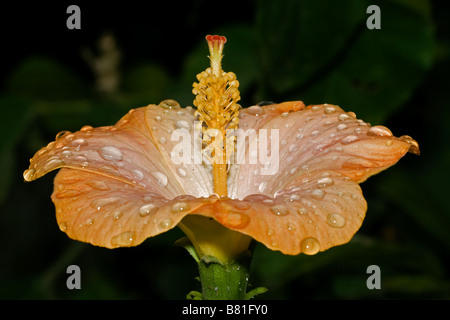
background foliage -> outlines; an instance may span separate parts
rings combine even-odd
[[[0,80],[0,108],[2,119],[0,131],[0,240],[2,247],[0,258],[0,299],[183,299],[190,290],[198,288],[196,264],[183,249],[172,245],[182,232],[175,230],[148,240],[138,247],[110,250],[72,241],[57,228],[51,196],[54,173],[32,183],[24,183],[21,172],[28,167],[28,159],[62,130],[76,131],[85,124],[96,126],[113,124],[130,109],[172,97],[184,105],[192,105],[191,90],[195,75],[208,65],[205,34],[222,34],[228,37],[223,68],[236,73],[241,84],[242,104],[248,106],[263,101],[303,100],[306,104],[327,102],[340,105],[370,123],[387,125],[397,136],[409,134],[421,144],[421,157],[408,155],[396,166],[370,179],[362,185],[369,207],[363,226],[350,243],[313,256],[286,256],[257,245],[249,283],[270,288],[261,298],[274,299],[450,299],[450,207],[447,200],[450,180],[449,88],[450,46],[449,5],[447,1],[405,0],[366,1],[343,0],[339,1],[225,1],[212,8],[209,0],[151,5],[141,2],[79,2],[82,14],[82,30],[68,30],[66,8],[71,4],[64,1],[53,4],[2,5],[3,16],[0,22],[3,43]],[[95,52],[97,41],[105,31],[113,34],[121,51],[120,86],[111,93],[100,95],[95,88],[96,75],[81,54],[88,48]],[[66,289],[66,266],[78,264],[82,271],[82,291]],[[381,267],[382,290],[368,290],[366,268],[373,264]],[[381,7],[381,30],[368,30],[366,9],[372,3]]]

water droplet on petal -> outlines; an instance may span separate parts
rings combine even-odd
[[[249,216],[245,214],[240,212],[229,211],[225,213],[220,212],[217,214],[219,219],[218,219],[224,226],[232,228],[241,229],[247,226],[250,222],[250,218]]]
[[[318,240],[312,237],[308,237],[310,238],[305,238],[301,243],[301,252],[308,255],[313,255],[320,251],[320,244]]]
[[[176,123],[176,127],[180,129],[186,129],[184,130],[190,131],[191,129],[191,125],[188,121],[184,120],[177,120]]]
[[[111,161],[121,161],[123,158],[122,152],[117,148],[112,146],[105,146],[107,147],[102,147],[99,151],[100,156],[106,160]]]
[[[156,178],[159,185],[164,187],[167,186],[168,182],[168,178],[167,177],[164,173],[160,172],[152,172],[152,175]]]
[[[393,145],[393,141],[391,140],[387,140],[385,143],[386,146],[392,146]]]
[[[260,183],[258,188],[259,192],[263,193],[266,188],[267,184],[268,183],[264,181]]]
[[[341,140],[341,143],[344,144],[348,144],[354,142],[358,140],[358,137],[353,135],[350,135],[346,137]]]
[[[87,141],[83,138],[78,138],[80,139],[73,140],[71,143],[71,145],[77,147],[86,146],[88,145]]]
[[[284,118],[285,118],[289,116],[289,112],[284,112],[280,115]]]
[[[135,169],[137,170],[133,170],[133,175],[134,179],[138,180],[142,180],[144,177],[144,173],[143,175],[142,171]]]
[[[253,115],[258,116],[264,113],[263,109],[259,106],[255,105],[256,106],[252,106],[246,109],[248,113]]]
[[[341,228],[345,226],[346,220],[343,216],[337,213],[332,213],[328,215],[327,218],[326,222],[331,226],[337,228]]]
[[[65,162],[58,157],[56,156],[49,158],[47,162],[44,166],[44,171],[49,171],[55,169],[59,167],[64,166]]]
[[[289,214],[289,212],[286,206],[282,205],[275,205],[270,208],[270,211],[274,214],[278,216],[284,216]]]
[[[312,191],[311,195],[315,198],[318,199],[320,199],[324,198],[325,194],[325,192],[324,191],[320,189],[315,189],[317,190]]]
[[[181,177],[186,177],[187,174],[185,170],[181,168],[178,168],[177,170],[177,174]]]
[[[294,151],[298,150],[298,146],[295,144],[293,144],[289,146],[288,151],[291,152],[296,152]]]
[[[26,181],[32,181],[34,176],[36,172],[35,169],[28,169],[24,171],[23,176]]]
[[[345,114],[340,114],[338,118],[340,121],[344,121],[350,118],[350,117],[349,115],[344,113]]]
[[[347,125],[342,123],[341,125],[340,123],[337,127],[337,130],[341,131],[346,129],[347,127]]]
[[[89,125],[86,125],[84,126],[79,130],[83,132],[88,132],[94,130],[94,129],[93,127]]]
[[[231,203],[236,209],[241,210],[246,210],[250,208],[251,207],[249,203],[245,201],[242,201],[236,200]]]
[[[327,114],[331,114],[335,112],[336,110],[336,108],[331,106],[327,106],[324,110],[325,113]]]
[[[104,198],[98,199],[91,201],[90,206],[95,209],[99,210],[103,207],[107,205],[115,204],[121,201],[123,199],[119,197],[110,197],[108,198]]]
[[[160,137],[158,140],[160,144],[165,144],[167,141],[165,137]]]
[[[293,223],[288,223],[288,230],[291,231],[295,231],[296,229],[296,225]]]
[[[58,223],[60,224],[58,225],[61,231],[66,231],[67,229],[67,224],[63,222],[60,222],[62,223]]]
[[[159,103],[159,106],[165,109],[176,109],[180,108],[180,104],[175,100],[171,99],[166,99]]]
[[[120,247],[129,246],[133,245],[133,244],[135,240],[135,234],[134,232],[126,231],[128,232],[123,232],[111,238],[111,245],[116,247]]]
[[[171,227],[173,223],[171,219],[169,218],[167,219],[165,219],[160,222],[158,226],[159,226],[159,228],[163,230],[167,230]]]
[[[139,215],[142,217],[146,216],[150,214],[154,214],[158,209],[157,205],[153,204],[154,203],[151,203],[144,205],[139,208]]]
[[[328,177],[325,177],[318,180],[318,186],[320,187],[324,187],[329,186],[333,184],[334,184],[334,182],[332,178]]]
[[[105,191],[110,190],[110,189],[106,183],[102,181],[98,181],[94,180],[86,183],[86,184],[94,189],[101,190],[101,191]]]
[[[56,135],[55,140],[57,140],[63,137],[68,134],[72,134],[71,133],[70,131],[62,131],[60,132]]]
[[[185,202],[177,202],[172,206],[171,211],[173,213],[178,213],[187,210],[191,209],[190,208],[189,204]]]

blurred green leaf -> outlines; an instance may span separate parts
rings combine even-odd
[[[2,110],[2,117],[4,120],[0,128],[0,166],[2,169],[0,172],[0,203],[2,203],[9,195],[10,184],[12,179],[13,168],[15,167],[15,157],[16,145],[24,134],[33,117],[33,112],[31,108],[31,103],[24,99],[2,96],[4,97],[0,97],[0,110]]]
[[[126,95],[129,95],[132,100],[136,100],[136,103],[140,103],[143,105],[152,104],[156,104],[165,99],[170,98],[168,88],[171,82],[171,78],[165,70],[159,66],[149,62],[145,62],[132,67],[126,71],[123,77],[123,89]]]
[[[346,1],[324,2],[308,0],[300,2],[285,2],[285,10],[275,11],[275,2],[264,2],[259,13],[259,27],[266,46],[263,52],[265,77],[270,78],[270,91],[278,98],[302,99],[308,104],[327,102],[340,105],[355,112],[368,122],[381,123],[407,100],[432,63],[434,46],[433,39],[433,27],[429,16],[420,10],[428,5],[411,6],[401,1],[384,1],[380,4],[381,14],[381,30],[368,30],[365,24],[367,19],[366,8],[370,5],[369,1]],[[289,12],[286,17],[280,16],[285,12]],[[272,12],[279,12],[278,16]]]
[[[89,94],[86,86],[75,72],[64,65],[48,57],[40,56],[31,56],[20,63],[13,71],[7,84],[7,90],[10,94],[32,99],[43,100],[55,100],[79,98],[85,97]]]

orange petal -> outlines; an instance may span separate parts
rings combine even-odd
[[[367,207],[360,188],[358,184],[342,174],[331,171],[307,172],[297,179],[289,183],[273,198],[261,194],[249,195],[242,200],[234,199],[226,199],[209,204],[197,209],[193,213],[215,218],[219,222],[228,228],[250,236],[273,250],[278,250],[286,254],[296,255],[300,253],[311,254],[348,242],[360,227],[364,218]]]
[[[146,239],[175,227],[184,216],[197,209],[206,203],[216,201],[218,198],[203,199],[185,195],[176,197],[170,200],[163,197],[159,194],[125,183],[117,179],[80,170],[63,168],[56,176],[52,199],[55,204],[57,221],[60,229],[73,239],[108,248],[124,247],[138,245]]]
[[[271,168],[279,168],[271,175],[262,175],[261,172],[266,171],[268,166],[261,163],[261,156],[265,154],[266,150],[258,150],[258,159],[257,164],[252,164],[248,161],[249,151],[248,147],[242,164],[231,169],[231,178],[229,182],[230,197],[236,197],[241,199],[250,193],[263,193],[272,197],[281,188],[292,181],[297,179],[308,172],[326,170],[340,172],[358,183],[362,182],[372,175],[393,165],[409,150],[414,150],[418,154],[418,145],[411,137],[395,138],[387,128],[380,126],[372,127],[361,120],[356,119],[353,113],[347,113],[337,106],[324,104],[305,107],[295,112],[286,112],[287,106],[271,105],[261,107],[255,106],[242,110],[239,127],[244,130],[252,128],[258,133],[261,129],[278,130],[279,137],[278,141],[279,149],[272,160],[278,164]],[[248,144],[256,142],[255,136]],[[271,144],[267,146],[270,151]]]
[[[153,105],[132,110],[114,126],[95,128],[88,126],[83,127],[80,131],[74,133],[66,132],[57,135],[57,139],[46,147],[37,152],[31,160],[29,169],[24,172],[25,180],[30,181],[39,178],[50,171],[64,167],[95,173],[102,176],[115,179],[150,192],[155,192],[168,199],[184,194],[191,194],[195,196],[208,196],[211,192],[211,177],[204,166],[195,164],[188,166],[175,166],[168,155],[173,146],[168,132],[180,125],[193,123],[194,117],[193,111],[188,109],[181,109],[176,102],[170,100],[162,102],[159,106]]]

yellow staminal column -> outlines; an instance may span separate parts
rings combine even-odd
[[[238,89],[239,83],[236,79],[236,75],[232,72],[224,72],[221,65],[223,48],[226,42],[226,38],[222,36],[214,36],[208,35],[206,38],[209,47],[211,67],[202,72],[197,75],[198,83],[193,83],[193,92],[196,96],[194,101],[200,121],[204,124],[203,128],[205,132],[212,133],[212,140],[209,146],[211,151],[212,158],[214,185],[214,192],[220,197],[227,196],[227,163],[228,157],[232,154],[232,150],[227,150],[228,140],[226,135],[227,129],[236,129],[239,120],[238,116],[240,107],[237,103],[240,99],[240,94]]]

